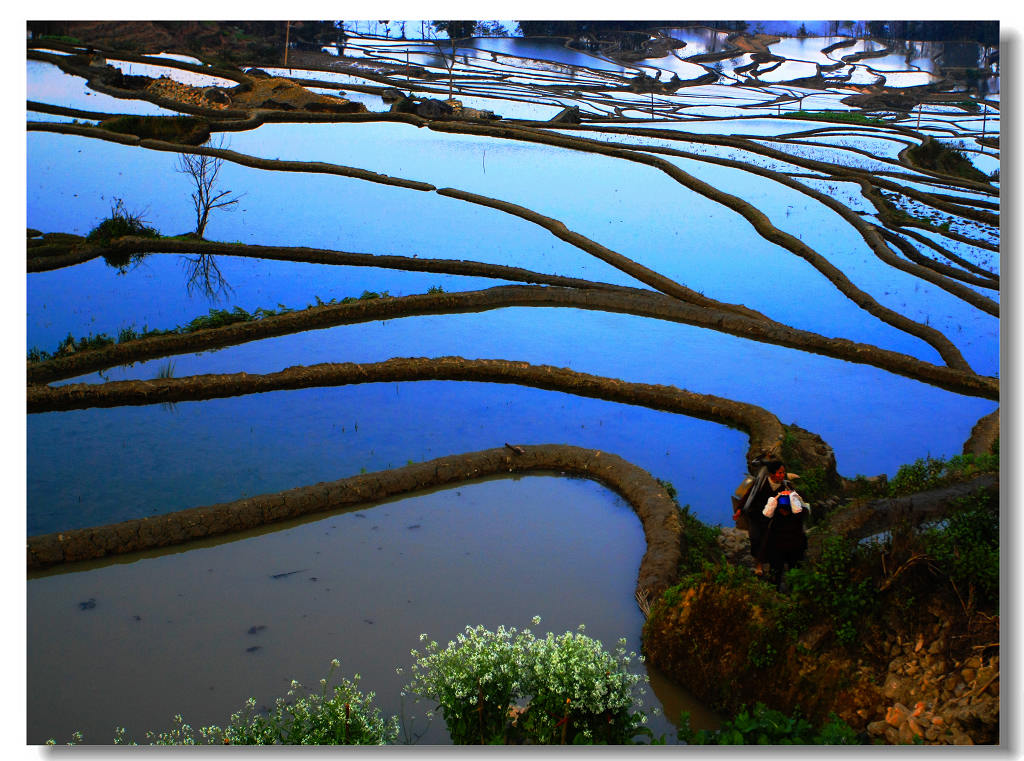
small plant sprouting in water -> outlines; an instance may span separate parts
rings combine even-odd
[[[169,379],[174,377],[174,361],[169,361],[159,368],[156,379]],[[173,412],[176,408],[176,402],[166,402],[161,405],[166,411]]]
[[[168,361],[167,363],[159,368],[156,379],[169,379],[174,377],[174,361]]]

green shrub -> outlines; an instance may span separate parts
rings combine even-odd
[[[679,577],[700,571],[705,563],[717,564],[724,559],[724,554],[717,541],[722,529],[717,526],[708,526],[693,514],[690,505],[680,506],[677,499],[677,490],[669,480],[656,479],[676,505],[682,530],[680,539],[682,552],[678,572]]]
[[[813,618],[816,612],[831,620],[838,640],[845,644],[853,643],[866,616],[870,611],[875,600],[874,589],[870,578],[861,578],[858,569],[859,555],[865,551],[849,539],[838,536],[830,536],[823,541],[821,557],[814,563],[788,571],[786,579],[803,615]]]
[[[690,504],[679,508],[679,516],[681,527],[682,554],[679,567],[680,576],[700,571],[707,564],[717,565],[725,561],[725,555],[718,542],[722,530],[717,526],[710,526],[700,521],[691,511]]]
[[[127,210],[122,199],[114,198],[114,203],[111,208],[110,216],[103,220],[87,235],[86,240],[97,245],[109,245],[112,240],[124,236],[135,236],[149,238],[157,238],[161,236],[154,228],[147,226],[141,213],[131,212]],[[120,262],[121,255],[111,255],[112,259],[105,256],[107,263],[120,268],[126,266],[132,258],[140,255],[126,255],[124,262]],[[113,262],[114,258],[118,258],[118,262]]]
[[[527,691],[533,693],[528,709],[521,720],[523,733],[534,743],[559,744],[627,743],[643,731],[644,716],[633,709],[634,698],[633,689],[639,680],[638,676],[627,671],[631,656],[625,652],[625,639],[621,639],[614,654],[605,651],[601,643],[584,635],[582,625],[578,632],[566,632],[556,638],[550,631],[544,639],[531,641],[527,655],[529,672]]]
[[[828,745],[841,744],[846,745],[859,744],[856,732],[833,713],[828,722],[817,730],[796,711],[792,717],[757,702],[752,710],[743,707],[735,717],[724,722],[718,730],[701,730],[694,732],[690,727],[689,715],[684,712],[681,718],[680,740],[690,745]]]
[[[987,182],[989,177],[976,168],[962,151],[952,148],[933,138],[927,137],[920,145],[909,148],[907,154],[911,161],[918,166],[945,174],[983,182]]]
[[[443,649],[439,649],[436,641],[429,641],[423,654],[414,648],[411,653],[416,660],[411,667],[412,678],[405,690],[436,701],[446,723],[452,740],[457,744],[489,744],[506,742],[510,709],[524,692],[526,668],[526,642],[533,637],[528,630],[518,633],[515,628],[498,627],[495,632],[480,626],[468,627]],[[428,635],[420,634],[420,640],[425,641]]]
[[[923,529],[921,536],[926,552],[957,588],[965,591],[964,600],[970,598],[984,604],[997,604],[999,591],[999,510],[997,501],[990,493],[980,492],[975,495],[958,500],[958,508],[941,522]]]
[[[888,483],[888,495],[892,497],[901,496],[940,487],[970,479],[982,473],[999,471],[998,449],[995,453],[955,455],[947,459],[927,457],[918,459],[914,463],[901,466],[896,474]]]

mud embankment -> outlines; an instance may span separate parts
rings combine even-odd
[[[637,591],[656,597],[674,581],[683,542],[677,506],[657,480],[644,470],[611,453],[565,445],[546,445],[505,447],[449,456],[392,470],[381,471],[295,489],[114,524],[31,537],[27,544],[27,562],[29,570],[180,544],[202,538],[238,532],[276,522],[363,505],[395,496],[495,475],[547,471],[555,471],[596,480],[624,497],[641,519],[647,546],[637,578]]]
[[[720,397],[682,390],[674,386],[624,382],[617,379],[576,372],[569,369],[504,360],[442,357],[438,358],[395,358],[376,363],[331,363],[291,367],[279,372],[266,374],[217,374],[139,381],[113,381],[102,384],[32,385],[27,388],[27,412],[33,413],[97,407],[135,406],[228,397],[273,391],[379,382],[401,382],[425,380],[451,380],[515,384],[635,405],[702,418],[742,429],[751,436],[751,451],[755,454],[775,444],[782,437],[783,427],[773,414],[757,406]]]
[[[963,394],[998,399],[998,381],[942,366],[926,363],[914,357],[843,339],[831,338],[723,311],[701,308],[658,293],[614,287],[586,289],[530,286],[500,286],[480,291],[410,295],[404,297],[361,300],[345,304],[329,304],[280,315],[186,333],[155,336],[61,356],[27,365],[27,379],[30,384],[49,383],[117,366],[177,354],[222,348],[256,340],[341,325],[425,315],[475,312],[512,307],[561,307],[624,313],[698,326],[756,341],[785,346],[879,368]]]

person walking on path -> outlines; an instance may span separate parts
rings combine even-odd
[[[761,467],[741,509],[747,520],[747,528],[750,541],[750,552],[755,561],[754,572],[759,577],[764,575],[764,557],[762,547],[767,529],[771,521],[770,517],[766,517],[763,512],[768,500],[782,491],[787,477],[786,466],[776,457],[770,457],[760,461]]]
[[[760,562],[769,564],[771,578],[777,587],[781,587],[783,573],[788,568],[793,568],[804,560],[808,543],[804,528],[808,510],[802,499],[788,481],[784,466],[780,465],[769,477],[768,483],[775,491],[765,501],[761,514],[764,521],[757,557]]]

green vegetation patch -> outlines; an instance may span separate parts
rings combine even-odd
[[[976,168],[962,151],[950,147],[941,142],[927,136],[922,143],[907,150],[907,156],[918,167],[966,179],[987,183],[990,179],[987,175]]]
[[[752,710],[744,706],[732,719],[726,720],[718,730],[701,730],[694,732],[690,726],[689,714],[684,712],[679,733],[679,740],[691,745],[853,745],[860,744],[857,733],[845,722],[833,713],[821,728],[816,728],[796,710],[791,716],[770,708],[761,703],[756,703]]]
[[[86,240],[90,243],[101,245],[109,245],[112,240],[124,236],[136,236],[150,238],[158,238],[161,234],[155,229],[148,226],[141,213],[129,212],[120,198],[114,198],[114,202],[109,216],[103,220],[87,235]]]
[[[980,454],[971,453],[953,456],[947,459],[927,457],[918,459],[914,463],[901,466],[894,477],[888,481],[884,493],[878,496],[897,497],[942,487],[969,480],[983,473],[997,473],[999,469],[998,443],[993,452]]]
[[[834,535],[824,540],[821,557],[816,562],[789,571],[786,578],[798,606],[794,612],[799,623],[805,626],[816,620],[827,620],[831,622],[838,642],[848,645],[855,643],[867,616],[874,612],[877,600],[873,581],[868,572],[869,562],[864,562],[869,552],[868,548]]]
[[[29,362],[43,361],[66,354],[159,336],[190,333],[200,330],[217,328],[237,323],[253,321],[298,311],[279,303],[277,309],[258,308],[250,313],[238,305],[231,310],[211,308],[207,314],[195,317],[186,324],[167,329],[150,329],[144,325],[141,331],[130,325],[120,330],[116,339],[104,333],[76,339],[69,333],[52,354],[34,346],[28,353],[27,358]],[[318,296],[314,296],[316,303],[308,305],[307,309],[338,304],[347,304],[368,300],[391,298],[388,291],[377,292],[365,291],[358,297],[345,297],[340,300],[334,299],[325,302]],[[109,265],[118,266],[105,256]],[[141,254],[132,256],[141,258]]]
[[[781,114],[781,118],[822,121],[840,123],[862,124],[884,126],[888,124],[886,120],[867,116],[857,111],[827,111],[814,112],[801,110],[794,112],[786,112]]]
[[[921,543],[926,554],[941,570],[961,596],[983,606],[992,606],[998,609],[999,589],[999,510],[997,498],[987,493],[981,493],[958,501],[958,509],[941,522],[924,528],[921,532]]]
[[[719,526],[710,526],[700,521],[692,511],[690,505],[680,506],[677,499],[678,492],[672,483],[661,479],[657,479],[659,484],[663,487],[676,506],[681,528],[681,556],[678,571],[679,577],[700,572],[707,563],[715,565],[725,562],[724,553],[717,542],[721,532]]]

